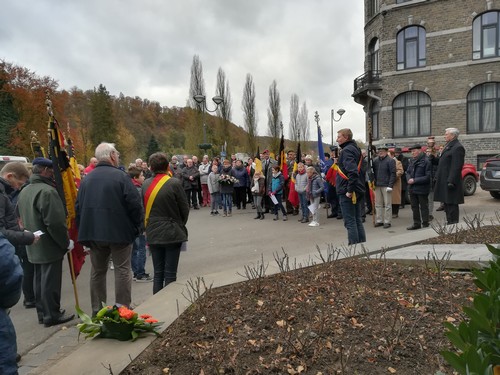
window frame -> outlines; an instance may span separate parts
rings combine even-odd
[[[417,90],[410,90],[402,93],[396,96],[393,101],[391,106],[392,112],[392,134],[393,138],[422,137],[431,135],[432,125],[432,101],[430,96],[425,92]],[[417,115],[417,120],[416,122],[417,130],[415,134],[409,134],[408,130],[409,126],[407,123],[409,115],[411,115],[411,111],[416,111]],[[402,127],[403,133],[401,134],[396,134],[396,116],[400,109],[403,113],[402,119],[403,123]],[[428,129],[424,132],[422,128],[425,124],[422,118],[424,110],[428,110]],[[417,105],[407,104],[409,96],[417,93]],[[395,107],[395,106],[400,98],[404,98],[404,106]],[[421,103],[425,97],[425,103]]]
[[[496,10],[493,10],[482,13],[475,18],[472,23],[472,59],[475,60],[487,59],[491,58],[500,57],[500,11]],[[485,55],[486,46],[485,48],[485,32],[492,29],[495,31],[491,34],[494,36],[493,48],[495,53],[491,54]],[[487,18],[493,15],[494,13],[496,17],[496,21],[492,23],[488,23]]]
[[[494,82],[486,82],[475,86],[467,93],[467,104],[466,127],[468,134],[472,134],[495,133],[500,132],[500,82],[496,81]],[[485,129],[485,123],[484,119],[486,109],[484,104],[492,103],[495,110],[493,114],[495,123],[492,130]],[[477,113],[477,121],[473,124],[478,126],[473,128],[472,129],[471,116],[473,116],[471,108],[475,105],[479,106]],[[491,85],[495,85],[492,91],[494,93],[494,97],[487,97],[485,90]],[[480,91],[480,98],[476,99],[469,98],[474,95],[478,91]]]
[[[400,30],[396,36],[396,68],[398,71],[410,69],[416,69],[426,67],[426,32],[425,28],[419,25],[411,25]],[[409,66],[409,60],[408,53],[411,49],[414,53],[415,57],[415,66]],[[414,30],[416,30],[416,36],[408,35]],[[416,45],[410,49],[412,43]]]

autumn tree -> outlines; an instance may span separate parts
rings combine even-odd
[[[222,97],[223,101],[218,107],[216,113],[219,118],[220,128],[220,135],[218,141],[218,143],[222,145],[226,141],[230,148],[233,147],[231,140],[229,129],[229,125],[231,121],[232,113],[232,106],[231,95],[228,81],[226,78],[225,72],[220,67],[217,74],[216,95]]]
[[[244,127],[247,133],[248,138],[248,142],[249,152],[255,152],[257,148],[257,116],[255,99],[256,97],[255,89],[255,85],[253,81],[252,75],[248,73],[246,79],[243,92],[242,105],[242,109],[244,113]]]
[[[149,157],[153,154],[160,151],[160,147],[154,134],[152,134],[148,143],[146,154],[146,160],[149,160]]]
[[[18,121],[18,115],[14,107],[14,99],[11,93],[7,91],[5,87],[8,82],[8,78],[7,73],[4,68],[4,63],[0,61],[0,154],[7,155],[12,153],[9,147],[10,139],[10,133],[16,125]]]
[[[281,133],[281,129],[280,125],[281,121],[280,95],[277,86],[276,80],[273,81],[269,88],[269,107],[267,112],[268,118],[268,133],[271,137],[271,148],[275,153],[278,152],[279,145]]]
[[[308,141],[310,138],[310,125],[308,111],[306,102],[304,101],[301,107],[298,118],[299,119],[300,139],[302,141]]]
[[[76,87],[70,89],[68,102],[67,100],[65,110],[70,124],[71,132],[71,136],[75,148],[80,155],[77,155],[77,159],[81,162],[86,165],[94,153],[93,144],[91,143],[90,136],[92,125],[92,121],[90,104],[93,91],[89,90],[84,92]]]
[[[117,126],[114,119],[113,108],[113,100],[109,93],[104,85],[100,84],[97,90],[95,88],[91,98],[91,110],[92,126],[90,136],[93,149],[102,142],[107,142],[118,143],[117,132]],[[120,148],[118,144],[116,148]]]
[[[290,134],[290,139],[294,141],[298,141],[299,125],[299,99],[298,95],[294,93],[291,97],[290,102],[290,128],[289,126]]]

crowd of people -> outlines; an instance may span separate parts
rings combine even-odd
[[[290,215],[297,216],[299,222],[314,227],[320,226],[320,206],[323,202],[330,218],[343,219],[349,245],[366,242],[365,215],[374,215],[374,227],[390,228],[392,220],[398,218],[400,208],[404,208],[407,192],[411,203],[413,223],[406,229],[413,230],[428,226],[432,219],[434,201],[442,202],[448,225],[459,221],[458,205],[464,202],[461,175],[465,152],[458,139],[459,133],[455,128],[446,129],[444,137],[446,144],[437,150],[433,138],[429,137],[426,150],[419,144],[410,147],[412,158],[406,158],[398,148],[391,150],[383,145],[369,155],[358,147],[351,130],[346,128],[337,132],[337,146],[332,146],[320,164],[310,155],[304,154],[297,158],[294,151],[288,151],[283,171],[267,149],[263,151],[259,159],[238,160],[234,154],[230,159],[209,158],[206,154],[201,158],[184,156],[182,161],[158,151],[150,156],[148,162],[138,159],[126,169],[120,162],[120,155],[114,144],[104,142],[97,146],[94,156],[87,167],[80,166],[82,177],[75,206],[78,241],[90,254],[90,293],[93,316],[101,309],[103,303],[109,304],[106,283],[106,276],[111,259],[115,277],[114,304],[131,307],[132,281],[153,283],[153,294],[176,280],[181,251],[186,249],[188,238],[187,223],[190,211],[210,206],[210,216],[232,217],[233,209],[245,211],[249,205],[256,213],[255,220],[264,220],[269,213],[274,221],[287,221]],[[75,317],[61,309],[62,260],[75,245],[68,233],[65,208],[55,186],[54,167],[50,159],[40,157],[33,160],[31,173],[23,163],[9,162],[0,171],[0,302],[0,374],[17,374],[15,331],[8,314],[9,309],[19,301],[22,289],[24,307],[35,309],[39,323],[47,327],[71,321]],[[152,278],[145,270],[147,245],[150,251],[154,272]]]

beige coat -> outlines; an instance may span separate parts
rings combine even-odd
[[[402,185],[401,178],[405,178],[404,174],[404,170],[401,162],[395,158],[392,158],[395,160],[396,164],[396,178],[395,182],[393,186],[392,195],[392,204],[395,205],[400,205],[401,203],[401,193]]]

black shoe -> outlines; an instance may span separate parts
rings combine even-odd
[[[21,356],[18,352],[16,355],[16,363],[20,362],[21,358]]]
[[[260,213],[257,213],[257,216],[253,219],[260,219],[261,215]]]
[[[292,213],[292,215],[296,216],[297,214],[298,216],[299,211],[295,209],[294,209]]]
[[[326,218],[334,218],[339,216],[336,214],[330,214],[326,216],[328,217]]]
[[[411,226],[407,227],[407,230],[414,230],[421,229],[421,226],[419,225],[414,224]]]
[[[337,216],[337,220],[342,220],[343,218],[343,216]]]
[[[448,224],[446,225],[456,224],[459,222],[457,221],[451,221],[446,223]]]
[[[307,218],[302,218],[301,221],[301,223],[308,223],[309,221],[309,219]]]
[[[260,220],[264,220],[265,217],[263,212],[260,217]]]
[[[36,308],[34,307],[36,307],[36,303],[34,302],[28,301],[24,301],[23,304],[26,309]]]
[[[365,217],[362,217],[362,223],[365,223],[366,219]]]
[[[272,219],[275,221],[279,220],[278,215],[274,215],[276,216]]]
[[[372,210],[367,210],[366,213],[366,215],[372,215]]]
[[[382,223],[376,223],[375,222],[374,227],[380,227],[385,225]]]
[[[264,212],[265,214],[266,212],[266,214],[270,212],[269,208],[268,210],[267,208]]]
[[[197,206],[196,204],[193,208],[196,210],[200,209],[199,208],[198,204]]]
[[[434,219],[433,215],[429,215],[429,221],[435,220]]]
[[[424,223],[423,222],[422,227],[426,228],[429,227],[429,223]]]
[[[391,224],[389,223],[385,223],[387,224],[383,224],[383,228],[386,229],[391,227]]]
[[[74,319],[74,314],[68,315],[64,315],[63,313],[57,320],[53,320],[45,322],[44,321],[44,326],[46,327],[50,327],[56,325],[62,324],[70,321]]]

